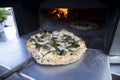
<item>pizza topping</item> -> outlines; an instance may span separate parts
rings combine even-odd
[[[67,36],[65,40],[67,42],[71,40],[72,39],[71,36]]]
[[[46,45],[43,45],[42,47],[43,49],[50,50],[50,47]]]
[[[36,35],[34,36],[37,41],[38,39],[40,38]]]
[[[66,53],[66,51],[64,50],[59,50],[61,51],[57,54],[60,55],[65,55]]]
[[[55,48],[57,48],[57,43],[54,37],[51,39],[51,46]]]
[[[73,34],[72,33],[64,32],[64,30],[60,31],[55,31],[52,33],[47,32],[43,34],[44,33],[40,33],[36,35],[31,38],[30,43],[31,41],[35,42],[36,49],[38,49],[38,51],[42,48],[48,50],[48,52],[43,54],[47,54],[46,55],[52,51],[56,50],[58,55],[62,56],[63,55],[69,54],[69,51],[73,50],[71,51],[74,51],[78,49],[76,48],[80,48],[80,44],[78,43],[79,37],[73,37]]]
[[[38,39],[38,42],[45,42],[41,39]]]
[[[46,56],[46,55],[51,53],[52,52],[54,51],[49,51],[43,55],[43,57]]]
[[[41,45],[36,42],[35,44],[36,48],[37,50],[38,48],[38,52],[39,50],[42,45]]]
[[[40,39],[44,39],[45,37],[45,35],[41,35]]]
[[[35,42],[35,40],[36,39],[32,38],[28,41],[31,42]]]

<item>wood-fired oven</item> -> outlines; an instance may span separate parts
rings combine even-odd
[[[18,39],[8,42],[4,44],[0,45],[0,56],[1,54],[0,59],[3,64],[1,64],[2,68],[6,68],[7,71],[2,71],[5,72],[0,74],[0,79],[14,79],[13,76],[17,77],[17,80],[19,79],[32,80],[112,80],[111,76],[109,60],[109,55],[112,51],[113,56],[114,55],[116,51],[120,52],[119,44],[120,38],[119,34],[120,28],[120,20],[119,22],[120,14],[120,9],[116,7],[119,5],[113,5],[105,0],[74,0],[47,0],[33,1],[33,7],[31,2],[27,7],[25,4],[30,2],[27,0],[24,1],[26,2],[22,1],[21,2],[16,10],[19,14],[19,6],[21,6],[22,2],[24,3],[23,8],[25,5],[27,10],[33,11],[32,14],[28,15],[26,10],[24,17],[26,16],[28,17],[24,18],[23,23],[26,22],[27,25],[32,25],[32,27],[24,27],[25,25],[21,27],[18,28],[23,29],[24,29],[23,32],[27,33],[31,31],[31,33],[22,36]],[[55,30],[59,30],[63,29],[63,28],[68,30],[81,37],[85,40],[88,49],[86,52],[85,56],[79,61],[75,63],[63,66],[44,66],[36,63],[28,53],[26,49],[26,43],[30,36],[36,33],[44,31],[44,32],[48,31],[50,32]],[[34,11],[35,11],[36,16],[33,20],[30,20],[31,15],[32,15],[33,18]],[[34,27],[32,23],[36,25],[37,20],[39,22],[39,26],[38,27]],[[19,21],[23,19],[19,16],[18,16],[20,19],[17,18]],[[32,31],[36,29],[38,28],[38,30],[36,31]],[[35,18],[35,23],[33,22]]]

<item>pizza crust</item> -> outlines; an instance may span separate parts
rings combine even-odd
[[[49,51],[49,50],[42,48],[39,49],[41,50],[36,49],[36,46],[34,44],[36,43],[33,41],[29,41],[31,40],[30,38],[27,42],[27,48],[32,57],[37,61],[37,63],[44,65],[63,65],[75,62],[81,58],[87,49],[86,45],[84,40],[79,37],[78,37],[72,33],[65,30],[63,31],[67,32],[65,33],[70,35],[71,33],[71,36],[77,39],[79,39],[78,44],[80,44],[80,47],[74,48],[73,48],[72,52],[71,50],[66,52],[68,53],[64,55],[58,55],[58,52],[55,50],[54,50],[50,52]],[[39,34],[36,34],[32,36],[32,38],[36,38],[34,37],[37,35]],[[49,54],[43,54],[46,53],[49,52]],[[54,32],[55,34],[55,31]]]

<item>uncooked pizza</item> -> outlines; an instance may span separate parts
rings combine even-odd
[[[42,32],[31,36],[29,40],[27,42],[27,48],[29,52],[32,56],[39,64],[48,65],[62,65],[72,63],[80,59],[83,55],[87,49],[86,44],[85,46],[85,41],[81,38],[77,36],[71,32],[68,31],[64,29],[63,29],[59,31],[47,32]]]

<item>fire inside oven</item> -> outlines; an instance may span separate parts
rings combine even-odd
[[[113,36],[110,40],[110,38],[114,33],[114,31],[112,35],[110,35],[111,31],[113,31],[116,27],[109,25],[112,25],[111,21],[109,21],[110,16],[110,11],[106,9],[90,9],[68,8],[41,8],[40,11],[40,27],[45,30],[48,31],[52,31],[56,30],[67,29],[67,30],[72,32],[78,36],[83,38],[85,41],[88,48],[97,49],[107,52],[109,51]],[[111,20],[113,20],[112,18]]]

